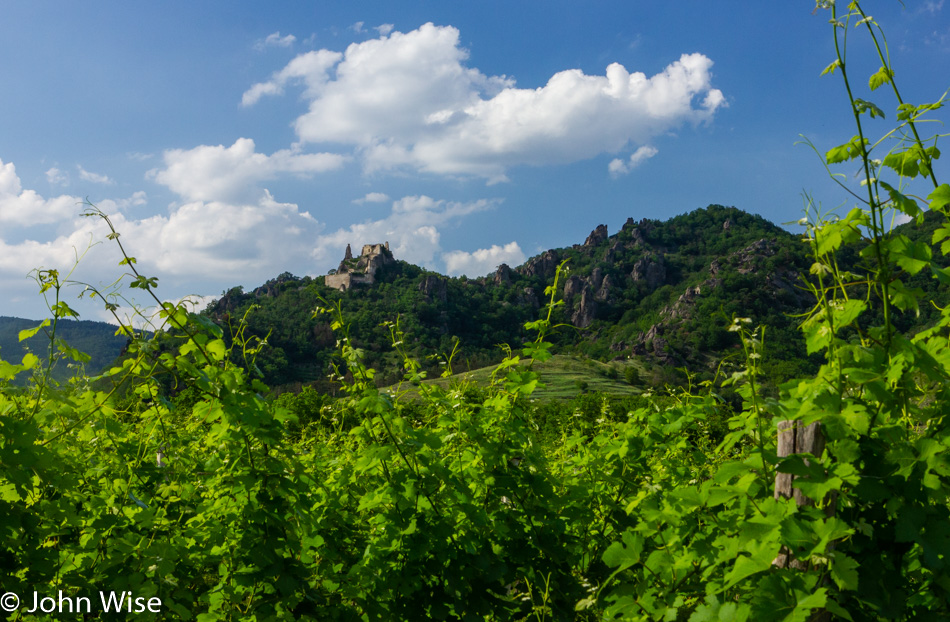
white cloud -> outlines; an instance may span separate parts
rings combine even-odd
[[[134,257],[142,274],[160,277],[160,287],[169,280],[181,284],[228,280],[236,283],[267,279],[287,269],[316,273],[311,254],[323,226],[295,204],[278,202],[265,190],[245,201],[195,198],[192,183],[197,184],[201,176],[215,187],[214,176],[198,170],[195,177],[185,178],[172,171],[165,180],[187,200],[180,206],[172,205],[168,214],[142,217],[132,214],[149,200],[141,190],[125,198],[99,200],[98,207],[109,215],[127,251]],[[112,241],[105,241],[109,231],[100,218],[80,218],[83,207],[81,198],[65,195],[46,200],[32,189],[24,189],[12,163],[0,163],[0,224],[0,268],[0,285],[8,302],[34,300],[37,287],[24,277],[36,268],[58,269],[64,276],[82,256],[73,279],[95,284],[111,282],[126,269],[118,266],[121,256]],[[299,160],[292,154],[259,155],[264,159],[265,170],[309,171],[313,168],[307,159]],[[52,224],[58,225],[59,235],[50,226],[35,230],[35,239],[8,237],[9,225]],[[241,158],[231,164],[243,170]],[[244,173],[258,179],[261,175],[251,171]]]
[[[318,97],[323,88],[330,78],[328,71],[342,59],[342,54],[325,50],[307,52],[296,57],[285,67],[272,75],[269,81],[255,84],[243,94],[241,103],[244,107],[254,105],[263,95],[283,95],[284,87],[289,83],[297,84],[302,83],[306,87],[305,96],[313,98]]]
[[[381,36],[385,36],[391,33],[394,28],[394,24],[387,23],[374,27],[374,28]]]
[[[108,199],[100,201],[95,205],[105,213],[113,213],[117,211],[126,211],[131,208],[144,206],[148,204],[147,194],[143,191],[136,191],[130,197],[122,199]]]
[[[113,313],[103,308],[98,310],[96,314],[99,320],[113,325],[118,326],[118,321],[127,326],[131,324],[134,328],[154,331],[166,327],[167,320],[159,315],[163,309],[155,305],[153,300],[149,299],[149,304],[137,306],[115,303],[119,305]],[[162,303],[182,304],[190,312],[201,312],[219,296],[205,295],[189,295],[184,297],[163,300]]]
[[[260,282],[286,270],[299,274],[321,274],[338,262],[347,243],[360,247],[364,243],[389,241],[397,258],[441,269],[441,230],[457,226],[468,215],[497,207],[499,200],[452,202],[424,196],[408,196],[392,202],[390,212],[381,219],[369,220],[326,234],[323,224],[294,204],[277,201],[265,189],[240,199],[207,198],[216,193],[195,190],[203,179],[221,195],[235,195],[228,175],[223,183],[195,162],[198,170],[189,177],[171,165],[187,163],[190,152],[173,153],[162,180],[182,196],[182,203],[170,205],[168,213],[144,216],[139,208],[149,201],[142,190],[124,198],[103,199],[97,205],[110,217],[127,252],[137,259],[136,267],[143,275],[159,278],[159,295],[175,296],[186,291],[208,291],[208,282],[227,285]],[[0,286],[9,304],[36,306],[36,286],[24,277],[35,268],[57,269],[66,275],[81,255],[82,260],[71,278],[101,287],[129,269],[118,266],[122,258],[115,244],[105,239],[109,231],[100,218],[79,218],[82,206],[79,198],[63,196],[48,200],[22,186],[12,163],[0,163],[0,222],[7,223],[57,222],[60,233],[49,235],[51,228],[35,229],[49,238],[28,239],[5,237],[11,227],[0,227]],[[508,246],[472,253],[467,265],[499,259],[516,263],[517,247]],[[245,145],[244,155],[265,158],[265,170],[292,170],[296,167],[277,157],[280,166],[268,164],[274,156],[255,155],[252,145]],[[101,318],[101,307],[85,304],[82,313]],[[363,199],[380,202],[385,197],[382,193],[368,193]],[[240,171],[247,157],[227,161]],[[213,147],[211,159],[219,157],[229,149]],[[453,254],[457,267],[465,261]],[[27,316],[37,316],[45,311],[31,311]],[[143,294],[137,302],[149,304]],[[245,173],[256,178],[261,174]]]
[[[481,276],[494,271],[500,264],[505,263],[511,266],[517,266],[524,262],[525,256],[517,242],[513,241],[503,246],[494,245],[487,249],[479,249],[473,252],[455,251],[444,253],[442,257],[446,267],[447,274],[454,276],[465,275],[471,277]]]
[[[136,219],[124,215],[115,201],[103,201],[98,206],[109,215],[127,251],[136,258],[139,271],[150,276],[173,277],[192,281],[200,279],[231,279],[241,282],[266,279],[293,266],[301,266],[300,258],[307,258],[322,227],[309,213],[299,211],[297,205],[277,202],[268,193],[257,203],[237,204],[195,201],[184,204],[168,214]],[[98,218],[73,219],[71,232],[47,242],[28,240],[13,244],[0,241],[0,273],[20,277],[38,266],[62,268],[72,265],[77,252],[81,253],[91,241],[102,242],[108,232]],[[84,271],[91,273],[93,281],[111,281],[122,270],[116,266],[121,257],[110,242],[93,250],[83,261]]]
[[[627,174],[635,168],[658,153],[657,149],[649,145],[645,145],[640,147],[625,161],[618,158],[612,160],[608,166],[608,171],[611,176],[615,178]]]
[[[45,199],[35,191],[30,189],[24,190],[13,163],[4,163],[0,159],[0,223],[8,225],[36,225],[56,223],[74,216],[80,212],[81,198],[68,195],[62,195],[48,199]]]
[[[262,51],[269,47],[279,47],[286,48],[291,46],[296,41],[296,37],[292,33],[282,37],[279,31],[270,34],[264,39],[255,42],[254,47],[255,50]]]
[[[299,56],[267,82],[254,85],[243,95],[242,104],[251,106],[264,94],[280,94],[289,82],[303,82],[310,104],[308,112],[298,118],[294,126],[301,141],[315,143],[331,142],[352,145],[367,171],[407,169],[438,174],[482,177],[491,182],[504,181],[509,167],[525,164],[536,165],[568,163],[647,143],[651,138],[687,123],[708,122],[725,102],[722,92],[711,87],[711,60],[701,54],[685,54],[652,78],[611,63],[603,76],[591,76],[573,68],[553,75],[541,88],[516,88],[513,80],[503,76],[488,76],[464,65],[469,53],[460,46],[458,29],[427,24],[407,33],[396,32],[349,46],[343,54],[324,50]]]
[[[914,220],[912,217],[906,214],[893,210],[891,214],[891,228],[893,228],[910,222]]]
[[[364,26],[365,22],[361,21],[357,21],[349,27],[353,31],[358,34],[364,32]]]
[[[52,185],[56,185],[65,186],[69,184],[69,176],[56,167],[53,167],[45,172],[48,182]]]
[[[231,147],[202,145],[189,150],[171,150],[164,153],[164,170],[154,169],[148,173],[149,177],[166,186],[189,201],[219,201],[228,202],[257,201],[263,192],[256,184],[285,173],[306,176],[338,169],[344,164],[346,157],[328,153],[304,154],[295,149],[281,150],[269,155],[256,152],[254,140],[240,137]]]
[[[365,195],[364,197],[355,200],[352,202],[356,204],[373,203],[381,203],[389,201],[390,197],[386,193],[372,192]]]
[[[116,182],[107,176],[87,171],[81,166],[77,164],[77,168],[81,179],[88,182],[107,185],[114,185]]]
[[[356,224],[319,237],[313,255],[317,259],[333,260],[342,255],[343,250],[348,243],[359,249],[363,244],[388,242],[396,258],[420,265],[432,266],[436,256],[441,249],[439,227],[453,223],[468,214],[495,208],[500,201],[483,199],[474,202],[460,203],[434,199],[424,196],[407,196],[393,202],[392,210],[386,218]]]
[[[293,264],[297,257],[306,256],[312,245],[313,238],[322,226],[308,213],[299,211],[297,205],[277,202],[267,192],[257,203],[233,204],[216,201],[195,201],[184,204],[168,216],[154,222],[149,237],[149,248],[143,249],[145,258],[160,271],[175,275],[198,275],[217,278],[226,277],[240,279],[267,278]]]

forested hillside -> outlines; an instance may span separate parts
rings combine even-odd
[[[128,341],[127,337],[116,335],[116,326],[96,321],[66,319],[59,321],[56,336],[73,348],[88,355],[89,359],[84,364],[85,372],[91,375],[95,375],[115,362]],[[37,327],[38,321],[20,318],[0,317],[0,357],[9,361],[19,361],[25,353],[32,351],[41,358],[46,358],[51,347],[46,329],[21,342],[18,337],[19,332]],[[54,366],[54,378],[63,382],[79,370],[76,361],[64,361],[63,364]]]
[[[339,303],[354,344],[366,351],[367,363],[378,369],[377,381],[387,385],[402,375],[402,361],[392,348],[392,334],[386,323],[398,320],[405,337],[404,349],[434,371],[459,344],[453,367],[459,371],[496,363],[504,356],[500,343],[516,347],[530,336],[522,325],[535,318],[559,263],[568,262],[557,294],[564,304],[554,310],[554,322],[569,325],[550,337],[562,353],[574,352],[600,361],[636,357],[653,372],[643,381],[657,385],[677,380],[676,368],[686,368],[700,379],[712,377],[720,361],[736,353],[740,340],[729,329],[734,317],[741,316],[768,327],[762,373],[771,385],[816,369],[817,359],[809,359],[797,323],[815,302],[803,280],[815,258],[801,236],[735,208],[712,205],[665,221],[631,219],[612,235],[603,224],[573,247],[549,250],[514,268],[502,264],[492,276],[475,279],[444,277],[399,260],[381,267],[372,285],[357,285],[343,292],[324,286],[322,278],[298,278],[286,273],[247,293],[237,286],[209,306],[206,313],[223,326],[246,317],[248,334],[268,339],[256,362],[270,386],[316,383],[323,387],[337,344],[326,315],[313,315],[315,309]],[[911,332],[934,321],[939,311],[929,304],[919,312],[900,315],[900,327]],[[907,284],[932,294],[940,305],[947,297],[933,279],[917,274]],[[856,245],[844,246],[837,257],[843,269],[864,271]],[[938,218],[929,214],[919,226],[898,228],[919,240],[933,234]]]

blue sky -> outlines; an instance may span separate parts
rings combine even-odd
[[[578,243],[601,222],[613,233],[630,217],[663,219],[714,203],[735,206],[781,224],[801,217],[803,191],[830,207],[845,203],[845,195],[828,181],[814,152],[796,143],[804,134],[824,151],[854,134],[838,76],[818,76],[834,58],[828,15],[809,2],[603,1],[280,3],[224,2],[74,2],[9,0],[0,27],[0,314],[37,318],[47,314],[28,273],[35,268],[71,269],[75,255],[86,253],[72,277],[95,285],[108,284],[122,274],[100,223],[78,217],[86,198],[110,214],[142,273],[157,277],[163,299],[216,295],[237,284],[250,289],[283,271],[317,276],[336,266],[346,245],[388,241],[398,257],[446,274],[484,275],[502,261],[514,266],[544,249]],[[937,100],[950,83],[950,20],[942,2],[887,2],[864,3],[885,29],[904,98],[915,103]],[[878,65],[856,56],[850,70],[861,86]],[[95,305],[74,302],[86,319],[107,319]],[[892,119],[894,104],[881,89],[873,97]]]

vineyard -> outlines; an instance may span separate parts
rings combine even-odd
[[[916,275],[929,275],[947,288],[950,274],[933,256],[950,253],[950,186],[937,180],[938,137],[924,134],[943,104],[904,102],[880,26],[855,1],[846,8],[822,0],[816,9],[828,13],[835,52],[824,79],[840,79],[855,122],[855,138],[820,154],[855,205],[841,214],[825,213],[810,199],[801,222],[813,264],[799,282],[815,300],[810,312],[798,319],[808,352],[824,358],[816,375],[784,384],[776,397],[762,387],[761,363],[770,330],[735,316],[728,328],[741,342],[741,364],[721,367],[717,378],[639,397],[623,414],[610,407],[567,413],[542,410],[532,397],[546,379],[535,367],[552,357],[565,266],[558,267],[539,318],[524,325],[531,339],[506,349],[504,359],[484,381],[453,380],[451,355],[445,362],[447,380],[432,384],[409,353],[398,320],[385,325],[404,371],[402,381],[381,389],[361,349],[352,345],[346,314],[334,303],[311,311],[329,319],[338,348],[331,379],[340,390],[336,399],[314,394],[313,415],[304,419],[260,381],[255,360],[268,343],[246,333],[239,317],[225,327],[170,303],[163,304],[164,332],[145,335],[125,326],[130,342],[120,362],[99,376],[56,381],[54,367],[89,359],[59,338],[56,325],[74,313],[61,295],[67,279],[52,269],[36,273],[52,319],[20,336],[49,335],[50,355],[0,363],[0,606],[10,620],[86,619],[223,620],[615,620],[762,621],[946,619],[950,611],[950,309],[925,329],[910,335],[898,331],[899,319],[933,303],[907,282]],[[891,218],[922,222],[925,211],[942,215],[930,244],[891,232]],[[874,51],[880,70],[859,80],[848,71],[849,36]],[[156,280],[140,273],[115,229],[111,232],[130,286],[158,298]],[[835,253],[849,244],[861,244],[861,269],[843,271]],[[807,429],[819,432],[806,446],[780,447],[781,436]],[[858,96],[864,90],[894,103],[877,105]],[[741,396],[739,408],[720,395],[726,390]],[[116,307],[109,295],[90,289],[109,309]],[[91,206],[86,212],[112,226],[108,216]],[[882,117],[895,122],[881,133]]]

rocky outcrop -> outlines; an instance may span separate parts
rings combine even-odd
[[[573,325],[579,328],[588,328],[596,317],[597,305],[589,287],[586,287],[582,290],[580,303],[575,310],[571,317]]]
[[[709,266],[709,277],[697,285],[687,288],[673,303],[660,310],[660,320],[647,331],[640,333],[631,350],[636,354],[650,356],[665,364],[678,363],[670,345],[678,329],[695,316],[695,308],[701,298],[722,285],[724,274],[754,274],[766,271],[766,259],[778,253],[778,243],[773,239],[763,238],[729,255],[712,260]],[[769,271],[761,286],[776,305],[790,305],[793,309],[808,303],[807,295],[794,284],[799,277],[798,272],[792,269]],[[653,259],[644,257],[635,264],[634,271],[647,282]]]
[[[565,302],[565,304],[570,305],[575,297],[581,294],[586,284],[582,277],[575,275],[571,275],[565,282],[562,296]]]
[[[608,238],[608,230],[605,224],[600,224],[592,231],[583,244],[584,247],[589,248],[597,246]]]
[[[492,278],[493,283],[496,285],[509,284],[511,281],[511,268],[506,264],[502,262],[497,268],[495,273]]]
[[[603,261],[609,264],[613,264],[618,257],[622,257],[625,246],[620,240],[617,240],[608,248],[604,252]]]
[[[594,295],[595,300],[602,302],[610,302],[613,297],[613,293],[615,285],[611,276],[608,274],[602,280]]]
[[[559,263],[559,257],[556,251],[549,250],[544,253],[530,259],[522,266],[515,270],[526,277],[540,277],[546,281],[552,279]]]
[[[752,272],[757,269],[762,258],[774,255],[776,251],[774,241],[766,239],[760,239],[730,256],[730,259],[736,264],[737,270],[740,274],[746,274]]]
[[[445,303],[447,297],[447,278],[442,276],[433,274],[428,274],[423,277],[419,284],[419,289],[429,301]]]
[[[533,287],[525,287],[522,294],[519,298],[519,302],[529,305],[532,309],[537,309],[541,307],[538,294]]]
[[[604,273],[603,269],[599,265],[593,269],[590,278],[590,284],[593,290],[598,290],[601,286],[604,279]]]
[[[255,298],[268,297],[276,297],[281,289],[281,285],[291,282],[298,282],[300,279],[288,272],[284,272],[274,279],[269,280],[259,287],[253,290],[252,294]]]
[[[630,238],[629,248],[638,248],[648,246],[647,240],[655,225],[654,221],[646,219],[641,219],[637,224],[632,218],[628,218],[621,231],[629,234]]]
[[[669,307],[662,312],[663,316],[670,320],[685,319],[689,316],[692,308],[702,292],[702,287],[698,284],[697,286],[689,288]]]
[[[670,351],[669,342],[664,336],[668,327],[658,324],[653,326],[645,333],[640,333],[636,343],[633,348],[634,353],[640,355],[651,355],[660,362],[666,365],[672,365],[677,363],[676,359]]]
[[[666,282],[667,273],[665,261],[662,255],[649,255],[640,258],[634,265],[631,276],[634,282],[644,282],[649,290],[655,290]]]

